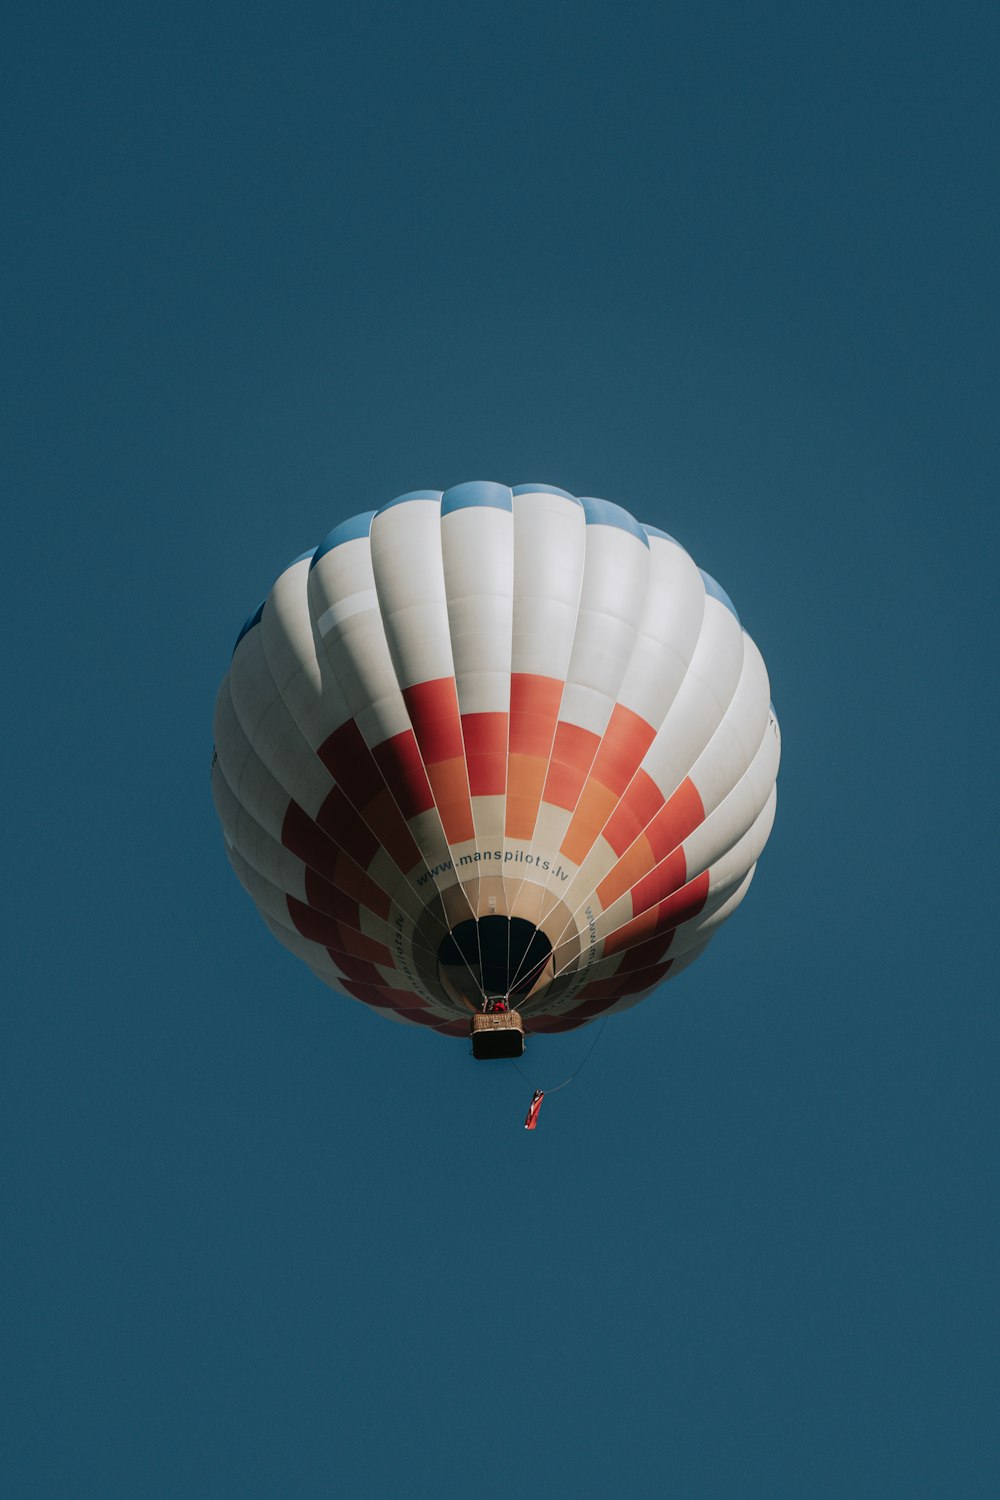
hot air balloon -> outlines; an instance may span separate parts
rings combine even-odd
[[[216,704],[213,789],[230,861],[270,931],[324,983],[398,1021],[472,1039],[477,1056],[517,1055],[525,1032],[563,1032],[631,1006],[692,963],[745,896],[774,818],[780,740],[764,663],[725,592],[671,537],[604,499],[579,498],[552,486],[472,482],[441,491],[417,490],[343,522],[284,571],[240,634]]]

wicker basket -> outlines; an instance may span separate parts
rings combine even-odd
[[[471,1019],[470,1028],[473,1055],[478,1059],[489,1059],[519,1057],[524,1053],[524,1036],[522,1020],[518,1012],[513,1010],[474,1014]]]

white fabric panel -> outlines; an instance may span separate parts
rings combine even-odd
[[[702,630],[687,673],[642,763],[642,767],[667,799],[685,778],[722,720],[739,682],[744,652],[744,634],[734,616],[717,600],[706,596]]]
[[[567,675],[568,682],[590,691],[591,696],[582,693],[570,700],[568,690],[559,717],[602,734],[630,662],[644,608],[651,556],[647,545],[620,527],[588,524],[585,566],[572,654]],[[571,716],[571,706],[587,715],[577,720]]]
[[[635,646],[619,694],[619,701],[655,728],[662,723],[688,669],[700,635],[705,608],[705,590],[699,569],[678,544],[653,536],[649,544],[649,582]]]
[[[305,886],[306,867],[295,855],[267,832],[237,800],[219,765],[213,769],[212,784],[214,802],[231,848],[259,873],[282,890],[302,901],[306,901]]]
[[[218,758],[217,766],[229,784],[236,798],[275,839],[280,842],[284,817],[288,806],[288,794],[273,777],[259,758],[237,719],[230,692],[230,678],[226,677],[217,698],[215,720],[215,741]]]
[[[377,594],[374,588],[360,590],[326,609],[320,616],[317,622],[320,635],[325,636],[337,625],[356,613],[377,608]]]
[[[447,608],[460,713],[507,712],[509,705],[513,603],[513,520],[511,512],[492,506],[471,506],[450,512],[441,519],[441,540]]]
[[[312,617],[327,619],[327,629],[321,633],[320,659],[324,666],[324,680],[338,685],[348,711],[338,723],[330,723],[329,734],[348,718],[354,718],[370,749],[411,726],[390,656],[375,590],[368,538],[359,538],[338,546],[320,558],[312,572],[309,585]],[[338,616],[337,608],[347,598],[358,607]]]
[[[279,692],[287,701],[290,687],[297,679],[305,677],[308,685],[307,699],[313,699],[322,689],[322,675],[317,658],[313,623],[309,609],[308,596],[309,558],[304,558],[283,572],[273,585],[258,631],[264,641],[270,674]]]
[[[708,868],[739,840],[760,814],[774,785],[779,759],[779,747],[776,737],[766,731],[756,754],[745,772],[718,805],[709,812],[702,824],[689,835],[683,845],[690,878]]]
[[[514,496],[514,554],[512,671],[565,679],[571,657],[584,571],[587,524],[582,506],[561,496],[541,494]]]
[[[391,506],[373,518],[370,535],[372,564],[386,637],[397,679],[401,688],[454,675],[443,566],[439,501],[415,500]]]
[[[335,785],[329,773],[315,754],[279,693],[271,673],[265,650],[264,619],[261,624],[245,636],[234,656],[230,669],[229,682],[233,705],[238,719],[257,756],[287,793],[313,816]],[[272,632],[280,635],[280,624],[270,626]]]
[[[772,829],[776,810],[777,789],[773,787],[762,810],[749,830],[721,859],[711,866],[709,891],[712,896],[733,890],[757,862]]]
[[[745,773],[759,749],[767,728],[769,713],[769,683],[762,659],[754,644],[745,635],[743,665],[740,681],[723,719],[705,750],[689,773],[707,812],[713,810]]]

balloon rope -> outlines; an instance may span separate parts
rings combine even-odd
[[[557,1092],[569,1085],[576,1077],[589,1059],[603,1035],[609,1017],[605,1016],[589,1048],[581,1061],[571,1074],[558,1085],[552,1088],[542,1091],[547,1095]],[[512,1065],[522,1078],[534,1088],[535,1086],[531,1079],[526,1075],[515,1060],[511,1059]]]

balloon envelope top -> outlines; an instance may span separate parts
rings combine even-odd
[[[773,822],[780,743],[764,662],[724,590],[671,538],[615,504],[546,486],[472,482],[443,491],[415,491],[345,521],[284,571],[240,634],[216,704],[213,790],[231,864],[273,934],[326,984],[396,1020],[467,1037],[470,1015],[501,1001],[520,1012],[526,1031],[565,1031],[630,1006],[692,963],[745,895]]]

